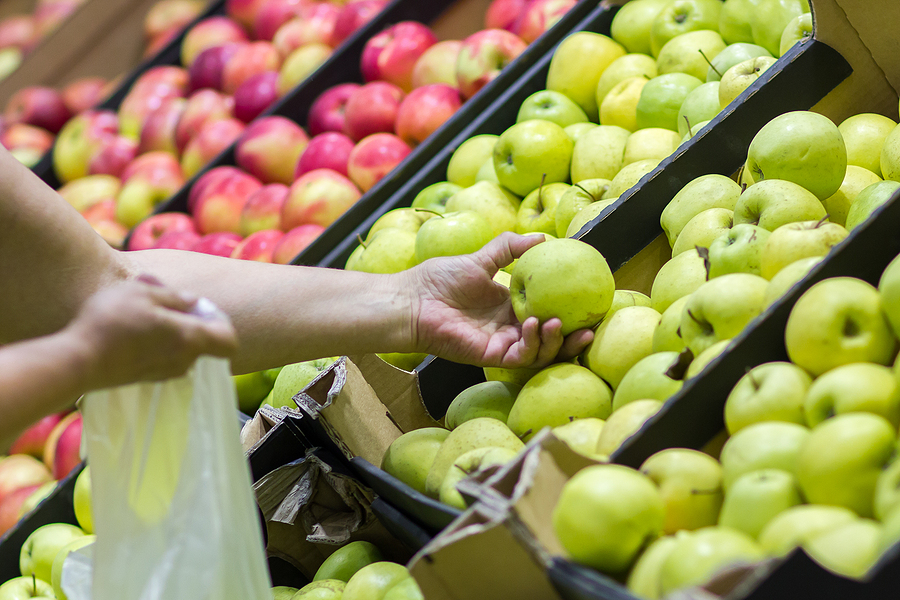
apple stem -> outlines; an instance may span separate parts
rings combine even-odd
[[[33,590],[33,594],[37,595],[36,582],[36,574],[32,573]]]
[[[831,215],[827,214],[823,217],[823,218],[819,220],[813,228],[818,228],[825,224],[829,219]]]
[[[543,173],[541,179],[538,190],[538,199],[537,206],[538,212],[543,212],[542,193],[546,178],[546,173]]]
[[[592,203],[593,202],[599,201],[598,200],[595,196],[582,186],[578,183],[575,183],[574,186],[580,189],[592,199]]]
[[[530,435],[533,431],[534,430],[530,428],[524,432],[519,436],[518,436],[520,440],[524,441],[524,439]]]
[[[444,218],[444,215],[441,213],[430,209],[417,207],[417,208],[413,209],[418,212],[425,212]]]
[[[367,245],[365,241],[359,233],[357,233],[357,239],[361,247],[362,246],[365,250],[367,247]]]
[[[692,136],[693,135],[692,128],[691,124],[687,115],[682,116],[686,122],[688,129],[688,134]]]
[[[689,348],[685,348],[678,356],[669,368],[666,370],[665,375],[671,379],[676,381],[680,381],[684,380],[687,370],[694,357],[693,353]]]
[[[720,79],[722,78],[722,73],[717,69],[706,55],[702,49],[698,49],[698,51],[704,59],[709,65],[712,70],[717,74]]]
[[[754,389],[754,391],[758,391],[760,388],[760,383],[756,380],[755,375],[752,371],[748,371],[747,375],[750,382]]]
[[[709,256],[709,250],[707,247],[699,246],[699,245],[694,247],[697,251],[699,256],[703,259],[704,263],[704,267],[706,272],[706,281],[709,281],[710,277],[711,264]]]

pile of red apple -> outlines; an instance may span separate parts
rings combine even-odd
[[[82,4],[85,0],[37,0],[33,14],[18,14],[9,16],[0,20],[0,81],[20,66],[25,56],[35,48],[41,40],[50,34]]]

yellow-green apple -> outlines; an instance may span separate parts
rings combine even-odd
[[[789,181],[776,179],[768,179],[759,182],[748,188],[741,194],[734,206],[734,224],[747,223],[757,225],[772,232],[783,225],[806,221],[820,221],[826,217],[825,209],[820,200],[805,188]]]
[[[300,156],[307,146],[309,139],[301,127],[286,117],[276,116],[268,116],[256,120],[246,127],[235,146],[235,159],[238,166],[265,183],[278,183],[289,185],[294,181],[294,172]]]
[[[870,519],[859,519],[839,526],[829,531],[814,536],[803,544],[803,548],[815,562],[833,573],[847,578],[862,579],[878,560],[882,553],[881,543],[883,527],[877,522]]]
[[[712,119],[720,112],[719,95],[720,84],[717,80],[703,84],[692,90],[685,98],[678,112],[677,118],[679,141],[691,131],[695,133],[697,126]]]
[[[659,161],[669,156],[681,144],[681,137],[675,132],[666,129],[656,128],[646,128],[634,132],[627,138],[623,159],[623,167],[639,161],[652,159]]]
[[[336,48],[354,32],[374,18],[387,4],[387,0],[356,0],[345,4],[342,8],[335,25],[329,45]]]
[[[675,352],[658,352],[645,357],[636,362],[624,375],[616,388],[613,400],[613,410],[617,411],[628,404],[643,399],[648,399],[664,401],[676,393],[682,387],[682,381],[673,378],[669,373],[670,368],[676,361],[679,355]]]
[[[515,231],[520,234],[535,233],[544,233],[555,235],[556,231],[555,213],[560,200],[563,195],[571,186],[565,183],[553,183],[541,186],[529,193],[521,202],[517,215],[515,226]]]
[[[714,343],[693,358],[687,368],[684,375],[684,380],[700,375],[706,368],[715,359],[724,353],[731,342],[731,339],[725,339]]]
[[[250,76],[240,84],[233,94],[234,100],[234,112],[236,117],[245,123],[249,123],[262,113],[278,99],[277,83],[279,75],[276,71],[264,71]]]
[[[358,141],[372,134],[382,132],[393,132],[399,108],[404,96],[403,91],[397,86],[387,82],[377,81],[366,84],[352,91],[344,107],[344,127],[343,132],[353,140]]]
[[[573,147],[570,171],[572,183],[577,183],[590,179],[599,179],[612,180],[621,168],[626,144],[630,135],[629,131],[621,127],[602,125],[587,132],[578,138]]]
[[[247,236],[258,231],[269,229],[280,229],[282,208],[288,196],[289,189],[285,184],[276,183],[264,186],[250,195],[242,208],[240,219],[240,235]]]
[[[230,257],[234,249],[243,239],[239,234],[231,232],[214,232],[202,236],[191,249],[192,251],[219,256]]]
[[[881,298],[876,288],[861,280],[849,277],[836,277],[819,282],[804,293],[793,307],[785,329],[785,343],[788,354],[793,362],[816,376],[838,366],[855,362],[872,362],[885,365],[890,365],[896,352],[896,342],[884,312]]]
[[[703,83],[700,79],[691,75],[680,73],[668,73],[651,79],[641,90],[640,97],[636,107],[636,128],[657,127],[678,131],[678,112],[688,94]],[[688,2],[692,0],[673,0],[673,4],[680,2]]]
[[[709,275],[710,279],[729,273],[747,273],[760,276],[761,270],[761,257],[768,239],[771,235],[769,231],[757,226],[748,224],[740,224],[733,227],[709,245]]]
[[[599,120],[602,125],[620,127],[630,131],[638,130],[637,117],[637,108],[644,88],[649,80],[642,75],[623,79],[610,89],[605,95],[599,107]]]
[[[752,424],[767,421],[781,421],[805,425],[804,401],[812,379],[804,370],[789,362],[770,362],[758,366],[750,370],[737,383],[727,397],[724,412],[726,427],[729,433],[733,434]]]
[[[177,125],[185,109],[187,100],[179,97],[165,99],[159,107],[150,112],[144,122],[141,130],[138,151],[141,154],[151,151],[165,151],[177,156],[178,150],[176,139],[176,133]]]
[[[189,88],[192,93],[205,88],[221,91],[222,87],[222,72],[226,63],[233,57],[242,42],[228,42],[206,48],[198,54],[188,69],[189,77]]]
[[[44,582],[50,582],[53,561],[60,550],[72,541],[85,535],[81,529],[75,526],[63,523],[52,523],[39,528],[29,535],[21,549],[19,566],[23,576],[29,577],[33,575]]]
[[[631,188],[637,185],[642,178],[651,172],[656,168],[660,161],[659,159],[653,158],[640,160],[623,166],[611,181],[610,186],[604,195],[604,200],[613,198],[617,198]]]
[[[765,421],[748,425],[734,433],[725,443],[721,451],[720,459],[723,469],[723,483],[727,494],[732,483],[745,473],[767,468],[780,469],[796,475],[802,453],[811,434],[809,429],[799,424],[780,421]]]
[[[776,59],[770,56],[759,56],[738,63],[728,69],[722,74],[718,92],[718,98],[721,110],[725,108],[746,89],[752,85],[769,67],[776,63]]]
[[[754,8],[761,0],[726,0],[723,4],[718,25],[718,29],[727,43],[732,44],[739,43],[753,43],[753,38],[751,25]]]
[[[308,144],[301,154],[294,172],[294,177],[297,178],[315,169],[326,168],[336,171],[346,176],[350,153],[353,151],[354,143],[350,138],[340,132],[329,131],[319,134],[310,139]]]
[[[718,524],[727,527],[739,530],[756,539],[767,523],[780,513],[803,502],[800,490],[795,475],[779,469],[761,469],[743,474],[732,483],[721,507]]]
[[[313,577],[313,581],[334,580],[346,582],[360,569],[369,564],[383,560],[382,552],[372,542],[362,541],[354,541],[346,544],[337,549],[323,561]]]
[[[225,16],[216,15],[205,19],[193,26],[186,34],[181,47],[181,64],[189,68],[200,53],[209,48],[222,45],[231,42],[248,42],[248,36],[240,24]]]
[[[686,295],[674,301],[662,314],[659,324],[654,332],[652,347],[652,352],[654,353],[670,351],[680,353],[685,347],[684,341],[680,335],[680,323],[682,311],[690,296]]]
[[[478,172],[488,159],[492,161],[493,149],[500,136],[489,134],[484,134],[471,137],[462,143],[451,156],[447,169],[447,180],[454,184],[465,188],[475,184]]]
[[[730,567],[757,563],[764,558],[764,552],[755,540],[742,531],[722,526],[711,526],[702,528],[683,536],[676,537],[676,541],[660,568],[660,588],[661,596],[665,596],[676,590],[702,585],[710,580],[719,572]]]
[[[20,67],[24,59],[24,54],[21,49],[14,47],[9,47],[0,50],[0,77],[6,78],[10,74]]]
[[[892,180],[886,180],[869,185],[860,192],[855,200],[851,205],[848,211],[845,225],[848,230],[852,230],[868,219],[871,214],[878,208],[888,202],[895,194],[900,187],[900,182]]]
[[[624,46],[629,53],[641,53],[647,55],[651,53],[651,29],[653,22],[659,13],[671,0],[634,0],[625,4],[616,14],[611,24],[611,37]]]
[[[411,79],[413,89],[432,84],[445,84],[453,87],[457,87],[456,68],[456,62],[463,42],[456,40],[448,40],[438,42],[427,49],[417,60],[413,68]]]
[[[517,27],[516,32],[527,44],[534,41],[550,28],[576,4],[576,0],[533,0],[527,7]]]
[[[798,42],[812,37],[813,31],[812,13],[804,13],[793,18],[785,27],[780,40],[779,47],[779,55],[783,55]]]
[[[85,535],[71,541],[60,549],[53,561],[51,567],[51,573],[50,582],[53,588],[56,600],[67,600],[67,596],[63,590],[61,584],[64,564],[69,555],[73,552],[96,542],[96,535]]]
[[[605,35],[583,31],[568,35],[556,49],[551,60],[547,77],[547,90],[560,93],[570,99],[582,109],[588,119],[596,122],[599,117],[599,110],[598,85],[608,67],[624,57],[626,51],[622,46]]]
[[[415,253],[416,263],[420,263],[430,258],[441,256],[451,256],[471,253],[478,250],[494,238],[494,231],[488,220],[479,213],[470,210],[449,211],[423,223],[416,235],[415,246]]]
[[[412,150],[406,143],[394,134],[386,133],[375,133],[360,140],[351,152],[348,161],[348,176],[363,192],[367,191],[394,169]]]
[[[629,306],[620,309],[603,320],[595,331],[594,339],[582,354],[582,364],[593,371],[615,390],[624,376],[634,364],[652,353],[652,345],[654,332],[662,316],[652,308],[644,306]]]
[[[171,212],[152,215],[135,227],[129,240],[128,250],[141,250],[153,248],[164,234],[171,232],[196,232],[194,222],[190,216],[184,213]]]
[[[784,267],[803,258],[827,255],[833,246],[841,242],[848,234],[847,230],[835,223],[819,221],[801,221],[780,226],[771,233],[762,250],[760,265],[760,272],[763,277],[770,280]]]
[[[631,437],[639,431],[645,422],[658,413],[662,406],[662,401],[651,399],[643,399],[630,402],[616,409],[605,422],[597,441],[596,456],[601,457],[605,460],[611,455]]]
[[[232,145],[241,135],[246,127],[244,123],[234,118],[229,118],[205,123],[198,133],[185,146],[181,159],[182,170],[185,176],[189,178],[196,174],[209,162]]]
[[[300,391],[304,389],[317,377],[337,360],[336,356],[327,358],[315,359],[287,365],[281,369],[276,377],[270,397],[271,405],[276,408],[285,407],[295,408],[296,404],[292,398]]]
[[[524,196],[541,185],[568,181],[574,145],[561,126],[552,122],[538,119],[534,119],[515,124],[502,133],[493,150],[493,160],[494,168],[501,185],[518,195]]]
[[[720,81],[725,73],[734,66],[747,60],[759,57],[771,57],[771,53],[763,47],[749,43],[732,43],[719,53],[715,58],[711,58],[705,78],[706,82]]]
[[[479,417],[491,417],[506,422],[511,408],[522,386],[510,382],[494,381],[486,381],[467,388],[458,394],[450,404],[444,417],[444,422],[449,429],[454,429],[463,422]]]
[[[690,130],[686,133],[682,139],[682,143],[687,142],[700,132],[704,127],[710,123],[708,119],[707,121],[701,121],[698,123],[692,125]]]
[[[283,229],[291,229],[297,226],[308,223],[316,224],[326,227],[332,223],[360,198],[361,194],[352,181],[337,172],[326,169],[316,169],[303,175],[290,186],[289,194],[282,208],[281,225]]]
[[[676,544],[676,539],[680,536],[689,535],[688,531],[674,536],[663,536],[650,543],[638,557],[630,571],[626,583],[628,590],[639,597],[655,600],[659,600],[659,575],[662,564]]]
[[[525,446],[504,422],[489,417],[481,417],[466,421],[453,430],[444,440],[435,456],[426,478],[425,485],[426,493],[433,497],[437,497],[442,483],[453,462],[461,455],[471,450],[486,447],[497,447],[504,448],[518,452]]]
[[[617,198],[610,198],[591,203],[575,214],[568,226],[564,237],[581,239],[578,236],[579,232],[595,219],[617,200]]]
[[[272,261],[277,264],[289,264],[324,231],[324,226],[313,224],[305,224],[293,228],[287,231],[275,247],[273,253]]]
[[[82,422],[81,413],[73,412],[62,419],[54,428],[46,440],[43,457],[44,463],[50,471],[54,479],[61,480],[81,463],[80,453],[82,430]]]
[[[255,232],[243,239],[232,251],[231,258],[261,262],[271,263],[275,247],[284,234],[282,231],[270,229]]]
[[[878,288],[882,301],[883,309],[895,335],[900,335],[900,261],[896,258],[889,263],[882,274],[878,284]]]
[[[878,477],[894,453],[896,433],[896,428],[882,416],[864,412],[852,412],[831,417],[814,427],[802,447],[797,464],[797,477],[804,496],[811,503],[827,504],[848,508],[860,516],[870,518],[875,514],[873,501]]]
[[[176,145],[179,151],[183,151],[191,140],[196,137],[206,124],[232,117],[234,106],[233,98],[211,89],[202,89],[194,93],[188,98],[181,116],[176,125],[175,137]]]
[[[240,411],[246,414],[251,415],[255,414],[263,400],[271,393],[275,377],[270,377],[268,371],[257,371],[255,372],[233,375],[232,378],[236,392],[238,401],[238,407]]]
[[[610,181],[606,179],[593,178],[595,179],[585,179],[574,185],[567,188],[559,199],[554,215],[555,233],[556,237],[566,237],[566,232],[575,215],[587,206],[600,200],[601,196],[608,188]]]
[[[712,208],[703,211],[696,215],[685,225],[672,247],[672,256],[676,256],[681,253],[698,247],[710,248],[720,237],[728,235],[733,225],[733,211],[723,208]],[[727,250],[731,246],[720,244],[722,250]]]
[[[349,259],[347,269],[371,273],[380,273],[384,274],[395,273],[411,268],[417,264],[415,253],[415,248],[417,232],[398,228],[385,228],[370,234],[356,251],[355,261],[351,268]]]
[[[6,532],[14,528],[20,520],[28,511],[24,510],[26,502],[44,486],[40,485],[28,485],[28,486],[17,488],[0,498],[0,537],[4,536]],[[55,486],[55,480],[48,483]]]
[[[160,105],[165,99],[185,96],[187,92],[188,80],[188,74],[186,70],[175,66],[159,66],[151,68],[139,77],[122,101],[118,110],[120,134],[133,140],[138,141],[143,123],[149,113]]]
[[[239,46],[235,52],[225,64],[222,73],[221,89],[224,93],[233,95],[243,82],[256,74],[268,71],[278,71],[282,66],[282,60],[277,50],[271,43],[264,41],[255,41]]]
[[[760,0],[754,8],[751,20],[751,27],[754,43],[764,47],[774,56],[780,56],[781,39],[784,31],[793,18],[810,11],[809,1],[805,0]]]
[[[810,504],[802,504],[787,509],[772,518],[763,528],[758,537],[760,544],[767,554],[774,556],[784,556],[794,548],[803,544],[814,537],[844,524],[855,521],[859,518],[849,509],[837,506]]]
[[[566,552],[574,561],[610,574],[622,574],[629,568],[643,549],[661,534],[665,515],[664,502],[657,488],[649,478],[634,469],[619,465],[597,465],[583,469],[573,476],[564,486],[551,516],[555,533]]]
[[[674,0],[663,7],[653,21],[650,32],[651,52],[654,57],[658,57],[663,46],[670,40],[684,33],[700,30],[717,30],[722,4],[721,2],[710,0]]]
[[[574,452],[593,458],[599,458],[596,452],[597,444],[605,422],[603,419],[590,417],[575,419],[569,422],[552,428],[552,433],[567,444]]]
[[[330,40],[340,12],[340,8],[334,4],[324,3],[302,4],[298,6],[297,16],[283,24],[276,32],[272,39],[272,43],[279,52],[282,58],[286,57],[299,47],[309,43],[319,43],[330,45]]]
[[[58,191],[59,195],[77,210],[82,213],[96,204],[105,200],[116,197],[121,188],[121,182],[118,177],[110,175],[88,175],[65,184]]]
[[[686,184],[672,199],[665,208],[660,217],[660,223],[670,242],[673,247],[680,232],[689,221],[701,212],[713,208],[723,208],[733,211],[741,193],[741,188],[730,178],[720,175],[713,174],[699,177]]]
[[[710,63],[721,52],[726,48],[726,44],[717,31],[704,29],[684,33],[672,38],[661,47],[657,59],[658,74],[677,73],[685,73],[706,82]]]
[[[645,54],[627,54],[616,59],[604,70],[597,83],[595,93],[595,99],[598,110],[606,96],[614,87],[624,80],[635,77],[640,77],[648,80],[658,75],[655,59]]]
[[[442,444],[450,434],[449,430],[437,427],[428,427],[410,431],[400,436],[392,442],[382,460],[381,466],[383,470],[421,493],[426,493],[425,482],[435,458]]]
[[[301,6],[307,3],[303,0],[269,0],[263,4],[258,9],[251,28],[254,39],[267,40],[272,40],[278,29],[297,15]]]
[[[310,107],[307,122],[307,129],[313,137],[325,132],[340,132],[344,130],[346,118],[345,113],[346,105],[353,92],[361,86],[355,83],[344,83],[330,88],[318,96]]]
[[[446,84],[430,84],[414,89],[404,98],[399,107],[397,113],[395,127],[397,135],[410,146],[415,146],[424,141],[457,111],[462,103],[459,93],[456,88]]]
[[[458,87],[463,98],[469,98],[497,76],[503,68],[521,54],[528,45],[514,33],[500,29],[488,29],[474,33],[465,39],[459,52],[456,65]]]
[[[114,112],[106,110],[89,110],[69,120],[60,131],[53,149],[53,164],[56,175],[64,183],[70,182],[88,175],[93,157],[100,152],[101,147],[117,136],[118,128],[118,118]]]
[[[487,381],[501,381],[523,385],[541,369],[530,368],[516,368],[512,369],[496,367],[485,367],[483,370]]]
[[[464,188],[450,182],[439,182],[426,187],[416,195],[411,204],[411,208],[442,214],[441,213],[446,212],[446,206],[449,199]]]
[[[784,267],[771,279],[767,288],[765,301],[767,306],[771,305],[783,296],[798,282],[802,279],[817,265],[823,260],[823,257],[809,257],[794,262]]]
[[[804,404],[807,424],[812,428],[831,416],[855,412],[866,412],[880,415],[886,419],[896,428],[900,421],[900,390],[890,368],[872,363],[853,363],[837,367],[819,376],[809,388]]]
[[[53,133],[58,133],[62,127],[72,115],[66,105],[60,92],[56,89],[44,86],[29,86],[18,90],[7,101],[3,114],[4,119],[7,124],[23,123],[38,127]]]
[[[612,393],[608,386],[595,374],[588,369],[571,363],[559,363],[541,370],[524,385],[516,398],[508,416],[507,423],[510,429],[520,438],[525,440],[529,439],[544,427],[555,427],[567,423],[573,419],[592,418],[606,419],[611,413]]]
[[[764,310],[764,297],[767,281],[760,276],[747,273],[728,273],[707,281],[693,292],[684,309],[680,325],[681,336],[695,357],[714,343],[719,341],[733,338],[739,334],[749,322]]]
[[[845,226],[850,208],[863,189],[880,181],[880,177],[872,171],[849,163],[839,191],[823,201],[829,220],[840,225]]]
[[[588,118],[582,108],[562,93],[549,90],[543,90],[533,94],[524,100],[519,109],[516,121],[517,123],[532,119],[541,119],[553,122],[564,128],[575,123],[587,122]]]
[[[48,467],[32,456],[24,454],[14,454],[0,459],[0,501],[4,500],[16,490],[24,488],[34,488],[48,482],[53,479]]]
[[[747,165],[757,183],[767,179],[782,179],[798,184],[811,192],[820,200],[825,200],[839,189],[847,167],[846,149],[841,133],[833,122],[825,116],[808,111],[792,111],[774,118],[761,129],[752,140],[748,152]]]
[[[885,139],[881,151],[880,162],[881,174],[883,178],[896,181],[900,181],[900,126],[893,129]]]
[[[322,600],[340,600],[346,585],[345,581],[330,579],[322,579],[310,583],[299,589],[289,587],[277,588],[273,588],[274,596],[274,600],[291,600],[296,597],[299,600],[309,599]],[[276,590],[285,590],[280,596]]]
[[[5,597],[14,600],[24,600],[33,598],[38,600],[42,600],[54,598],[54,592],[50,583],[30,576],[28,577],[23,576],[11,579],[0,585],[0,597]]]
[[[416,582],[410,575],[408,570],[403,565],[390,562],[376,562],[362,568],[350,578],[340,598],[342,600],[367,600],[371,598],[380,598],[387,600],[394,598],[401,600],[419,600],[423,598]]]
[[[417,232],[423,223],[435,215],[426,211],[421,211],[411,208],[399,208],[388,211],[377,219],[372,225],[367,235],[366,240],[379,230],[390,228],[395,228],[407,230],[413,233]]]
[[[655,453],[646,459],[640,467],[640,471],[651,479],[658,487],[665,506],[665,517],[663,533],[672,534],[680,530],[693,530],[716,524],[723,499],[722,486],[722,470],[717,460],[700,451],[684,448],[670,448]]]
[[[330,46],[320,43],[309,43],[292,52],[284,61],[281,66],[276,84],[276,91],[279,97],[284,96],[307,79],[310,75],[316,71],[326,62],[333,52]]]
[[[900,486],[898,486],[898,478],[900,478],[900,462],[893,458],[879,476],[876,483],[873,506],[875,518],[886,522],[900,503]]]
[[[364,80],[368,82],[379,80],[391,83],[408,92],[412,90],[412,73],[416,62],[424,52],[438,41],[433,32],[425,25],[411,20],[395,24],[369,39],[362,52],[360,67]]]
[[[707,273],[705,262],[696,249],[690,249],[675,256],[661,267],[653,282],[650,295],[652,307],[662,314],[678,299],[689,295],[707,281]]]
[[[478,472],[499,467],[513,460],[518,453],[513,450],[505,448],[485,447],[468,451],[457,458],[450,467],[440,487],[439,494],[439,500],[443,503],[465,511],[468,505],[465,499],[456,488],[456,484],[468,477]]]

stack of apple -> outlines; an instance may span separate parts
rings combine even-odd
[[[9,456],[0,459],[0,538],[54,489],[58,480],[63,479],[80,463],[81,417],[78,413],[60,413],[43,418],[23,433],[11,446]]]

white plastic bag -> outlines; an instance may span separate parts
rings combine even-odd
[[[142,383],[91,393],[83,399],[84,437],[91,471],[94,524],[97,541],[93,548],[92,600],[267,600],[271,597],[257,507],[252,493],[250,471],[240,446],[235,394],[227,360],[202,356],[185,377],[158,383]]]

